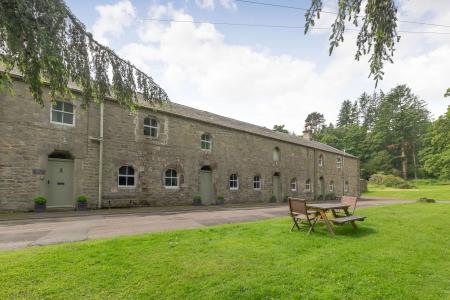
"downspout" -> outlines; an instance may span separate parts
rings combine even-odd
[[[316,189],[317,171],[316,167],[317,161],[316,152],[316,148],[313,148],[313,157],[314,161],[313,166],[313,200],[316,200]]]
[[[99,135],[99,168],[98,173],[99,171],[98,178],[98,209],[102,208],[102,183],[103,163],[103,133],[104,113],[104,104],[102,101],[100,104],[100,114]]]

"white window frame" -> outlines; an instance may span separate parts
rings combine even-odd
[[[179,187],[179,175],[177,170],[172,168],[168,168],[170,169],[166,169],[164,173],[164,185],[166,189],[178,189]],[[176,185],[167,185],[167,179],[171,179],[170,180],[172,184],[172,180],[175,179],[176,181]],[[172,176],[167,176],[167,172],[170,171],[175,171],[175,178],[172,173],[170,175]]]
[[[75,125],[75,116],[76,106],[72,103],[67,102],[63,101],[56,101],[58,104],[58,102],[62,103],[63,109],[63,110],[59,110],[55,109],[53,104],[51,105],[50,112],[50,123],[55,124],[72,127],[76,126]],[[54,111],[62,114],[62,120],[61,122],[55,121],[53,119],[53,113]],[[64,114],[71,114],[72,116],[72,124],[68,123],[64,123]],[[73,111],[72,112],[68,112],[64,111],[64,106],[66,104],[72,105],[73,109]]]
[[[229,189],[232,190],[238,190],[239,188],[239,178],[237,174],[235,173],[234,173],[229,176]],[[231,182],[236,182],[236,186],[232,186]],[[235,179],[232,179],[232,176],[235,176]]]
[[[261,190],[261,176],[259,175],[255,175],[253,178],[253,189],[255,190],[259,190],[257,191]],[[257,186],[259,187],[255,187],[255,184],[259,185]],[[257,180],[254,179],[258,178],[257,179]]]
[[[307,179],[305,183],[305,191],[307,192],[311,192],[311,180],[309,179]]]
[[[322,154],[320,154],[319,157],[319,162],[318,163],[319,167],[323,167],[324,165],[324,158]]]
[[[329,186],[329,190],[330,192],[334,192],[334,181],[330,181]]]
[[[159,122],[157,118],[150,116],[146,116],[144,119],[144,123],[143,127],[144,129],[144,134],[145,136],[150,138],[157,139],[159,135]],[[151,135],[146,135],[145,132],[145,128],[149,128],[150,134]],[[151,133],[153,128],[154,129],[156,130],[156,136],[152,136]],[[145,120],[148,119],[150,120],[150,124],[148,125],[145,124]],[[154,126],[152,125],[152,121],[153,119],[156,123],[156,126]]]
[[[212,140],[211,135],[207,133],[203,133],[201,136],[201,142],[200,140],[201,148],[202,150],[207,151],[212,151]],[[208,148],[203,148],[203,144],[208,145]],[[204,139],[204,137],[207,137],[207,139]]]
[[[292,179],[291,179],[290,183],[290,187],[291,191],[296,192],[298,187],[297,181],[298,180],[294,178]]]
[[[118,179],[117,183],[119,188],[135,188],[136,186],[136,171],[134,167],[130,165],[123,165],[119,167],[117,173],[118,174],[117,181]],[[120,182],[120,177],[125,177],[126,181],[126,183],[125,185],[121,185]],[[126,174],[120,174],[120,170],[122,167],[126,167]],[[131,185],[128,185],[128,178],[134,178],[133,183],[135,184]],[[133,170],[133,175],[128,174],[128,168],[134,169]]]
[[[338,157],[336,160],[336,165],[338,169],[342,168],[342,158]]]

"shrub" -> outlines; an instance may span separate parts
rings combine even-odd
[[[284,203],[288,202],[288,198],[289,198],[286,194],[283,199],[283,202],[286,202]]]
[[[85,195],[81,195],[79,196],[78,196],[76,200],[78,204],[79,203],[86,203],[87,201],[87,197]]]
[[[416,201],[418,202],[429,203],[433,203],[437,202],[435,200],[430,198],[422,197],[423,198],[420,198]]]
[[[47,201],[45,197],[41,196],[37,196],[39,197],[34,198],[34,203],[39,205],[43,205],[47,203],[45,202]]]
[[[408,189],[415,188],[415,186],[407,181],[397,176],[393,175],[386,175],[378,173],[372,175],[369,180],[369,183],[377,185],[383,185],[387,187],[391,187],[403,189]]]
[[[326,193],[325,196],[325,200],[335,200],[336,198],[336,197],[335,193],[331,192],[330,193]]]
[[[196,205],[201,205],[202,203],[201,196],[198,194],[196,194],[193,198],[193,204]]]
[[[275,203],[277,200],[276,196],[272,194],[271,198],[270,196],[270,201],[271,203]]]
[[[219,195],[217,198],[217,200],[225,201],[223,200],[225,200],[223,195]]]

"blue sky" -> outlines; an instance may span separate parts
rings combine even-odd
[[[149,74],[167,91],[172,101],[268,127],[278,124],[286,124],[287,128],[300,133],[307,114],[313,111],[321,111],[329,122],[334,122],[341,102],[346,99],[353,100],[364,91],[374,92],[374,82],[368,78],[368,65],[366,59],[359,62],[353,60],[355,49],[355,33],[348,32],[344,43],[332,56],[328,56],[328,30],[321,30],[305,36],[302,29],[256,28],[220,25],[183,23],[168,23],[142,20],[146,18],[279,25],[304,26],[304,13],[298,10],[261,6],[229,0],[190,0],[156,1],[121,0],[81,1],[71,0],[66,3],[98,40],[108,45],[123,57],[130,60]],[[379,85],[384,91],[402,83],[408,84],[416,94],[427,102],[434,117],[444,113],[450,101],[442,96],[446,88],[450,86],[450,35],[404,34],[396,52],[394,64],[387,66],[385,80]],[[429,2],[418,0],[398,1],[400,19],[450,25],[450,3],[446,0]],[[450,28],[401,23],[400,30],[450,32]],[[303,7],[308,7],[310,1],[266,0],[272,3]],[[317,27],[329,27],[334,17],[324,14]],[[326,10],[336,11],[335,1],[324,1]]]

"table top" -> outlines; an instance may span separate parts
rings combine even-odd
[[[311,209],[322,210],[341,209],[347,208],[351,205],[349,205],[338,203],[307,203],[306,206]]]

